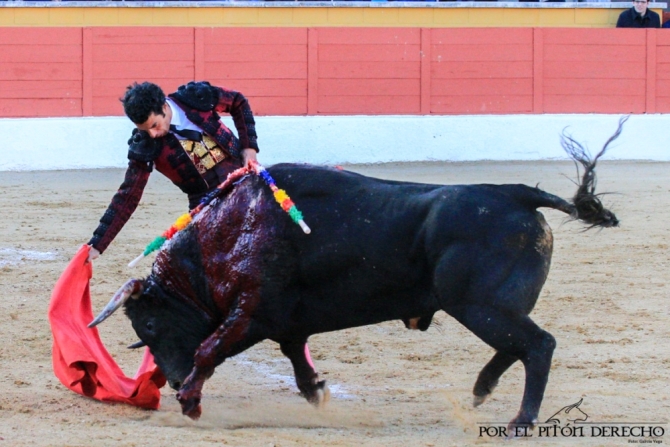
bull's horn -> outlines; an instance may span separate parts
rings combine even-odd
[[[115,311],[124,304],[129,297],[137,298],[143,293],[143,284],[141,280],[135,279],[130,279],[118,290],[106,306],[100,313],[88,326],[90,328],[94,327],[106,319]]]
[[[126,347],[129,349],[135,349],[140,348],[146,346],[146,343],[141,340],[140,340]]]

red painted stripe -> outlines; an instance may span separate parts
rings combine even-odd
[[[194,28],[194,80],[205,80],[205,63],[206,65],[205,56],[205,34],[203,28]]]
[[[669,113],[670,111],[670,97],[664,96],[661,96],[657,97],[656,102],[657,113]]]
[[[482,62],[464,61],[462,62],[432,62],[432,75],[433,79],[482,79],[495,78],[502,79],[506,78],[533,77],[533,61],[486,62]]]
[[[0,98],[35,99],[51,99],[68,97],[69,98],[82,98],[82,90],[81,83],[69,81],[55,81],[45,82],[41,80],[33,81],[20,81],[4,80],[0,82]]]
[[[147,80],[163,78],[167,75],[172,79],[176,78],[189,80],[192,78],[194,65],[192,60],[180,61],[172,61],[169,65],[169,70],[165,69],[167,64],[152,62],[136,62],[127,65],[132,65],[132,69],[127,69],[126,65],[115,62],[99,62],[94,64],[93,73],[94,79],[138,79]]]
[[[284,45],[301,44],[306,45],[307,41],[307,28],[204,28],[206,42],[211,44],[224,46],[245,45]]]
[[[93,30],[93,37],[96,43],[101,44],[137,44],[136,51],[141,49],[140,44],[145,43],[153,45],[192,43],[193,39],[192,28],[172,27],[94,27]]]
[[[331,79],[323,79],[319,81],[319,94],[325,96],[358,96],[362,95],[369,96],[405,96],[409,95],[416,96],[420,95],[420,79],[411,79],[407,80],[401,79],[343,79],[339,80]]]
[[[348,115],[361,114],[361,110],[366,110],[366,114],[420,114],[420,100],[419,96],[359,96],[355,97],[343,96],[323,96],[319,95],[319,113],[324,114],[331,114],[335,115],[342,114]]]
[[[544,38],[545,36],[543,28],[536,28],[533,33],[533,60],[532,64],[533,88],[533,113],[543,113],[544,109],[544,96],[545,92],[544,73],[545,66],[544,53]]]
[[[225,62],[218,63],[214,62],[205,64],[205,78],[210,80],[219,79],[238,79],[242,78],[251,79],[306,79],[307,62],[281,62],[270,64],[260,61],[258,62],[241,62],[237,63]]]
[[[4,62],[0,64],[0,80],[12,80],[10,81],[22,80],[31,81],[29,80],[52,81],[68,80],[77,81],[81,81],[82,77],[81,63],[16,63]]]
[[[489,95],[493,96],[506,95],[532,95],[533,89],[532,78],[520,79],[485,79],[463,80],[451,80],[447,82],[433,83],[432,90],[432,94],[436,96],[476,96]]]
[[[564,61],[548,61],[544,63],[544,79],[562,79],[566,78],[583,79],[638,79],[646,77],[646,68],[644,63],[634,62],[627,62],[609,61],[605,62],[585,61],[578,63],[569,64]]]
[[[469,95],[467,96],[433,96],[431,108],[433,113],[448,114],[491,114],[528,113],[532,112],[533,104],[532,96],[495,96],[487,95],[481,96]]]
[[[140,77],[132,78],[117,79],[96,79],[93,83],[94,98],[104,98],[102,97],[114,98],[115,103],[124,94],[126,87],[134,82],[141,82],[147,79]],[[164,78],[154,77],[150,79],[162,87],[166,91],[172,91],[185,82],[185,80],[183,79]]]
[[[121,116],[124,114],[122,105],[118,99],[123,95],[123,91],[120,91],[118,95],[110,97],[92,97],[92,116]]]
[[[72,28],[63,28],[57,27],[43,28],[37,27],[33,28],[29,27],[22,27],[18,28],[10,27],[0,27],[0,44],[7,44],[21,46],[23,47],[28,46],[77,45],[81,45],[81,28],[74,27]]]
[[[484,62],[499,61],[532,61],[533,57],[532,45],[528,44],[520,44],[498,45],[494,44],[484,45],[462,45],[433,45],[431,57],[433,61],[437,62],[450,61],[480,61]]]
[[[217,83],[220,85],[225,85],[226,88],[241,92],[247,97],[256,97],[260,96],[275,97],[307,97],[307,81],[304,79],[278,79],[274,80],[256,79],[252,80],[246,79],[228,79],[224,82]]]
[[[205,57],[206,63],[217,62],[251,62],[255,61],[274,62],[307,62],[307,48],[306,44],[285,44],[277,45],[273,44],[259,45],[239,45],[225,46],[205,43]]]
[[[597,28],[543,28],[544,36],[544,40],[546,44],[576,45],[588,44],[595,45],[610,45],[614,46],[623,45],[644,45],[646,40],[644,30],[634,29],[619,29],[611,28],[607,29]]]
[[[89,27],[82,29],[82,114],[85,116],[89,116],[93,114],[93,106],[92,102],[93,94],[93,57],[92,53],[93,39],[93,29]]]
[[[10,99],[0,99],[0,116],[13,117],[50,117],[59,116],[64,117],[77,116],[81,116],[81,100],[77,98],[47,98],[33,99],[29,101],[24,100]],[[39,129],[35,129],[36,134],[39,134]]]
[[[421,53],[420,70],[421,74],[420,85],[420,93],[421,97],[420,101],[421,107],[420,114],[430,114],[430,102],[432,81],[431,70],[431,52],[432,30],[428,28],[423,28],[421,31]]]
[[[69,45],[30,45],[32,46],[4,44],[0,45],[0,53],[2,56],[2,62],[20,62],[49,63],[53,62],[64,63],[72,62],[77,63],[81,62],[82,49],[81,43]]]
[[[545,44],[544,49],[544,57],[546,61],[585,62],[609,62],[611,61],[644,63],[646,56],[645,44],[639,45],[627,45],[623,44],[619,46],[597,45],[559,45],[553,44],[549,45]]]
[[[433,43],[437,45],[441,44],[450,45],[507,45],[512,44],[527,45],[532,42],[532,28],[442,28],[444,29],[435,28],[433,31]]]
[[[253,97],[249,99],[252,110],[255,115],[307,115],[307,97],[293,97],[283,96],[281,97]],[[259,140],[261,145],[263,140]]]
[[[93,44],[93,63],[122,62],[129,64],[137,62],[161,62],[182,61],[187,60],[192,65],[194,53],[193,41],[189,43],[185,43],[166,45],[150,45],[145,43],[139,44],[118,44],[114,45],[108,44]],[[118,63],[120,70],[127,71],[133,67],[125,67]]]
[[[381,45],[363,44],[355,46],[347,45],[340,45],[320,44],[319,49],[319,61],[330,61],[351,62],[356,63],[364,61],[409,61],[420,62],[420,44],[406,45]]]
[[[664,79],[670,79],[670,63],[658,63],[657,61],[656,70],[656,76],[657,80]]]
[[[339,62],[324,62],[319,62],[319,75],[321,79],[328,78],[340,79],[363,78],[371,79],[376,78],[395,78],[399,79],[408,78],[420,78],[420,65],[415,62],[387,62],[383,61],[371,62],[364,61],[353,64],[343,64]]]
[[[635,96],[613,95],[545,95],[545,113],[611,113],[612,110],[618,110],[618,113],[643,113],[645,106],[645,97],[644,90],[641,89],[640,94]]]
[[[313,115],[318,113],[318,87],[320,71],[319,68],[318,56],[319,38],[319,30],[316,28],[310,28],[308,31],[308,55],[307,78],[307,113]]]
[[[646,100],[645,113],[656,113],[656,91],[657,87],[656,72],[655,68],[657,63],[656,59],[657,55],[656,46],[656,36],[659,34],[654,30],[648,29],[646,32],[647,41],[646,50]]]
[[[362,44],[383,45],[404,45],[409,44],[418,45],[421,43],[420,28],[319,28],[319,41],[321,45],[352,45],[357,46]]]
[[[626,79],[544,79],[544,92],[548,95],[559,95],[569,93],[573,94],[596,95],[608,95],[615,91],[621,95],[633,95],[643,94],[644,86],[636,80]]]
[[[656,58],[658,63],[665,63],[670,62],[670,46],[656,46]],[[657,33],[657,38],[660,37]]]

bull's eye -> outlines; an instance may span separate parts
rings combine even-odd
[[[150,322],[147,322],[145,326],[148,331],[153,332],[154,328],[154,326],[153,322],[149,321]]]

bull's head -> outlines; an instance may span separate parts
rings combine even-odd
[[[199,346],[216,328],[215,323],[206,317],[200,309],[184,300],[170,298],[151,276],[145,280],[131,279],[122,286],[99,315],[88,326],[93,327],[103,321],[123,305],[137,335],[143,343],[148,346],[157,364],[173,389],[178,390],[194,366],[194,354]]]

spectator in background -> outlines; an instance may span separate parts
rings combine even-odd
[[[619,28],[660,28],[660,16],[655,12],[648,9],[648,0],[633,0],[633,7],[621,13],[618,19],[616,27]]]

